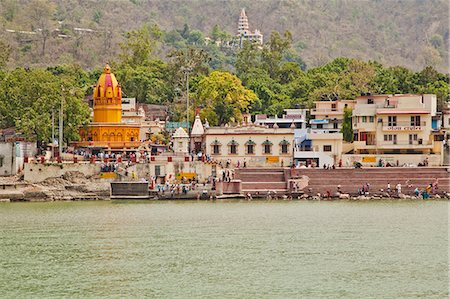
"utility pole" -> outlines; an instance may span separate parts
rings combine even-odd
[[[62,155],[63,139],[63,111],[64,93],[65,91],[63,86],[61,86],[62,90],[61,105],[60,109],[59,122],[59,155],[60,159],[62,159]]]
[[[55,130],[54,115],[54,109],[52,109],[52,143],[54,146],[55,136]]]
[[[187,105],[186,109],[187,117],[187,132],[189,136],[189,128],[190,130],[189,121],[189,71],[186,71],[186,89]]]
[[[184,73],[186,77],[185,76],[186,82],[186,112],[187,120],[186,118],[187,126],[187,132],[189,136],[190,127],[189,124],[189,74],[192,70],[192,68],[190,67],[182,67],[181,69]]]
[[[55,139],[55,131],[54,114],[54,109],[52,109],[52,140],[51,138],[52,149],[51,158],[54,159],[54,153],[55,155],[54,151],[55,143],[54,145]]]

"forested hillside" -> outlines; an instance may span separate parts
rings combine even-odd
[[[292,0],[241,1],[207,0],[170,1],[160,0],[124,0],[120,1],[100,0],[61,0],[57,1],[37,0],[0,0],[0,38],[12,48],[12,55],[7,66],[44,66],[75,62],[86,68],[100,67],[105,61],[114,60],[119,52],[119,44],[124,40],[124,33],[140,27],[144,24],[157,24],[164,34],[176,39],[170,32],[175,29],[182,29],[185,24],[195,33],[193,43],[198,43],[212,32],[215,25],[227,35],[235,35],[240,9],[246,8],[252,30],[260,28],[267,41],[272,30],[283,32],[289,29],[293,38],[293,51],[302,58],[309,68],[322,65],[337,57],[343,56],[365,60],[375,60],[387,65],[401,65],[416,71],[430,65],[442,72],[447,72],[448,66],[449,30],[448,11],[448,0],[375,0],[371,1],[351,0],[326,0],[322,1]],[[159,55],[164,56],[168,51],[163,47]]]

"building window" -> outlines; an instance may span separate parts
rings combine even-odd
[[[332,146],[330,145],[324,145],[323,147],[323,151],[326,152],[331,152],[332,150]]]
[[[397,126],[397,117],[395,116],[388,116],[388,126]]]
[[[362,122],[365,123],[367,122],[367,116],[362,116]]]
[[[3,167],[4,156],[0,156],[0,167]]]
[[[250,144],[248,144],[247,147],[247,154],[254,154],[254,145]]]
[[[281,149],[281,154],[288,154],[289,150],[289,146],[290,144],[287,140],[283,139],[279,144]]]
[[[221,144],[216,138],[211,144],[212,150],[212,154],[219,155],[221,151]]]
[[[245,143],[246,153],[247,154],[255,154],[255,147],[256,143],[252,140],[250,139]]]
[[[158,177],[161,175],[161,166],[159,165],[155,165],[155,176]]]
[[[420,116],[411,116],[411,126],[420,126],[421,118]]]
[[[230,154],[237,154],[237,145],[233,145],[235,144],[231,145],[230,146]]]
[[[338,129],[338,124],[336,121],[334,124],[333,122],[333,127],[334,129]]]
[[[263,149],[263,153],[266,154],[271,154],[272,152],[272,147],[273,143],[268,140],[268,138],[262,143]]]
[[[317,129],[322,129],[323,128],[323,124],[317,124]]]
[[[397,144],[397,135],[395,134],[386,134],[388,135],[384,135],[384,141],[388,142],[387,141],[394,143],[392,144]]]
[[[220,145],[213,145],[213,154],[220,154]]]
[[[238,146],[239,144],[233,139],[228,143],[229,149],[229,154],[237,154],[238,152]]]
[[[372,123],[374,123],[374,116],[370,116],[369,118],[369,122]]]
[[[413,144],[415,140],[416,142],[418,139],[418,135],[416,134],[409,134],[409,144]]]
[[[369,98],[368,100],[368,104],[373,104],[374,102],[374,100]]]

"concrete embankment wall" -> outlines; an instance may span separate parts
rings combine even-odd
[[[167,162],[159,161],[155,161],[150,163],[142,163],[134,164],[127,169],[129,176],[134,171],[139,178],[149,178],[157,175],[156,167],[159,167],[158,175],[164,176],[168,179],[173,179],[178,172],[186,172],[195,173],[200,181],[202,182],[211,175],[211,165],[197,161],[188,161],[190,162],[180,161]],[[89,163],[72,163],[52,164],[50,163],[46,164],[26,163],[24,169],[24,180],[31,183],[36,183],[44,181],[48,178],[59,177],[68,172],[75,171],[81,172],[87,177],[100,174],[102,164],[98,163],[93,164]],[[126,164],[122,163],[119,167],[124,168]]]
[[[49,164],[38,164],[26,163],[24,169],[24,180],[28,182],[35,183],[41,182],[48,178],[59,177],[63,175],[67,172],[74,171],[78,171],[82,173],[87,177],[95,175],[100,173],[100,164],[78,163]]]
[[[421,167],[413,168],[406,167],[368,168],[358,169],[346,168],[330,170],[318,169],[296,169],[292,170],[293,177],[306,176],[309,178],[308,185],[303,189],[306,193],[310,190],[312,194],[319,193],[325,193],[326,191],[337,192],[337,186],[340,185],[342,193],[356,194],[358,189],[369,182],[371,192],[379,192],[381,188],[386,191],[388,183],[391,185],[391,190],[394,191],[397,184],[401,184],[403,193],[407,194],[412,193],[415,188],[424,189],[427,185],[437,182],[438,188],[437,193],[450,192],[450,180],[449,173],[446,168]]]

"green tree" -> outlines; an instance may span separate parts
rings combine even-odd
[[[282,37],[279,32],[273,31],[270,36],[269,41],[263,48],[261,55],[262,64],[264,69],[268,72],[271,77],[275,79],[279,74],[280,67],[284,56],[291,47],[292,45],[292,34],[288,31],[284,32]]]
[[[126,97],[135,97],[137,101],[141,103],[164,104],[170,99],[173,87],[169,83],[169,70],[167,64],[159,60],[154,60],[147,62],[147,65],[141,65],[134,67],[126,65],[118,69],[116,73],[118,80],[121,84],[123,92]]]
[[[348,108],[345,108],[344,111],[344,115],[342,127],[341,131],[343,134],[343,139],[348,142],[353,142],[354,134],[353,136],[352,116],[352,109]]]
[[[1,120],[3,126],[13,126],[28,136],[36,136],[37,140],[47,142],[51,140],[51,120],[52,110],[58,117],[58,112],[60,108],[61,102],[64,99],[64,131],[66,138],[73,140],[77,140],[79,127],[87,123],[90,115],[89,108],[82,101],[84,94],[84,89],[76,86],[76,78],[69,76],[55,76],[51,72],[40,69],[33,70],[17,69],[6,74],[0,82],[3,92],[0,96],[0,107],[3,117]]]
[[[196,96],[196,106],[198,107],[203,106],[204,110],[202,116],[207,115],[211,125],[216,125],[225,124],[231,122],[238,122],[242,121],[242,112],[249,112],[252,104],[258,100],[258,99],[254,92],[245,88],[237,77],[227,72],[215,71],[208,76],[203,78],[199,83]]]
[[[119,56],[119,63],[120,67],[126,65],[131,67],[135,67],[144,65],[148,65],[153,58],[154,53],[157,49],[161,39],[162,35],[160,28],[156,25],[151,25],[147,24],[139,29],[128,32],[125,35],[125,41],[120,44],[121,52]]]
[[[237,54],[235,66],[238,76],[242,76],[246,74],[251,72],[252,69],[261,69],[261,54],[256,43],[252,43],[248,41],[244,41],[243,46]]]
[[[8,61],[12,50],[10,46],[4,42],[2,41],[0,41],[0,70],[4,68],[6,65]]]

